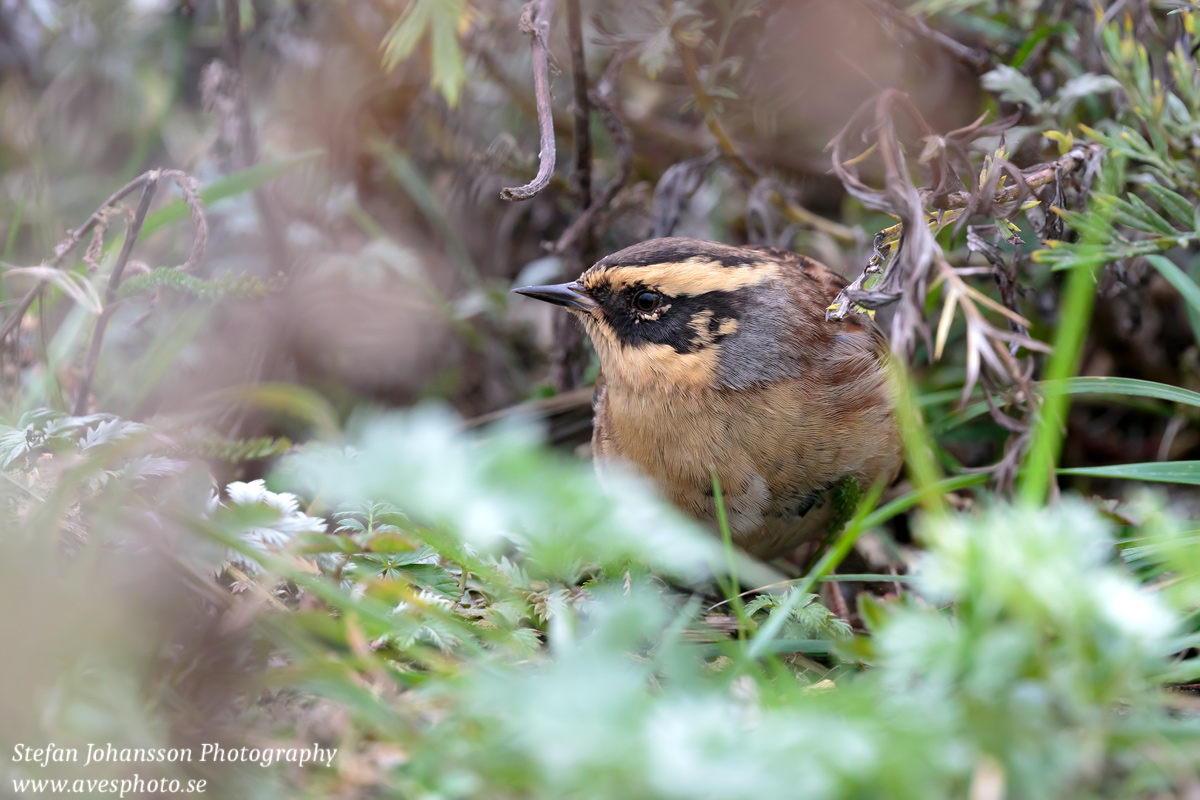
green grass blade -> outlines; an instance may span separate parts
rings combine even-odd
[[[1105,394],[1153,398],[1200,407],[1200,393],[1161,383],[1136,379],[1113,377],[1076,377],[1072,378],[1040,382],[1039,386],[1048,388],[1058,393],[1070,395]]]
[[[904,364],[894,360],[889,363],[888,374],[890,387],[895,403],[897,421],[899,425],[908,475],[916,488],[920,490],[937,484],[942,476],[935,457],[936,447],[916,402],[916,396],[910,374]],[[928,510],[942,510],[944,504],[940,494],[925,492],[920,495]]]
[[[3,262],[12,262],[17,236],[19,232],[23,218],[26,206],[25,200],[23,198],[18,201],[11,220],[9,226],[2,258]]]
[[[990,476],[986,473],[978,472],[944,479],[920,489],[914,490],[893,500],[868,514],[861,520],[861,529],[868,530],[890,519],[909,510],[925,500],[927,495],[935,495],[940,498],[949,492],[985,483]]]
[[[727,560],[728,582],[718,580],[732,604],[739,622],[737,633],[739,640],[744,640],[747,621],[743,602],[739,593],[740,587],[734,548],[732,541],[732,534],[728,521],[721,484],[715,469],[712,473],[712,481],[719,528],[721,534],[723,549]]]
[[[1096,295],[1094,279],[1095,266],[1076,266],[1068,276],[1061,303],[1061,313],[1046,374],[1051,389],[1046,391],[1026,461],[1017,496],[1028,505],[1039,505],[1046,500],[1060,454],[1068,405],[1067,394],[1056,390],[1055,382],[1072,377],[1077,370],[1082,354],[1083,344],[1089,328]]]
[[[1185,309],[1192,328],[1193,333],[1199,343],[1200,341],[1200,307],[1196,307],[1191,305],[1185,305]],[[1200,276],[1200,255],[1192,259],[1191,264],[1188,270],[1188,276],[1192,281],[1196,281]]]
[[[912,576],[874,573],[841,573],[822,577],[819,582],[852,582],[875,583],[909,583],[913,580]]]
[[[1152,462],[1096,467],[1086,467],[1063,469],[1058,470],[1059,474],[1121,479],[1154,482],[1184,484],[1200,486],[1200,461],[1178,461],[1174,462]]]
[[[1057,36],[1074,32],[1068,23],[1058,23],[1051,25],[1043,25],[1037,28],[1024,42],[1013,57],[1011,66],[1017,69],[1021,68],[1036,46],[1051,36]]]
[[[21,226],[26,206],[25,201],[22,197],[17,203],[10,222],[3,252],[0,256],[0,260],[6,263],[12,263],[17,239]],[[8,293],[4,283],[0,280],[0,301],[8,300]]]
[[[193,414],[210,413],[213,408],[219,408],[231,403],[241,404],[293,418],[309,425],[317,435],[328,441],[336,441],[340,436],[341,427],[335,410],[328,400],[316,392],[301,386],[281,383],[260,383],[231,387],[213,392],[197,400],[193,406],[177,415],[181,421]]]

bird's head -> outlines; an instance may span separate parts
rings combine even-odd
[[[680,390],[727,387],[739,388],[783,377],[796,367],[796,353],[803,349],[797,340],[796,316],[785,280],[785,265],[770,253],[686,238],[665,238],[640,243],[604,258],[570,283],[518,288],[513,291],[567,308],[581,318],[597,351],[607,381],[644,389],[663,387]]]

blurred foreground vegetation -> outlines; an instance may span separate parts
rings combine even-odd
[[[1190,2],[635,0],[369,0],[0,0],[0,746],[120,747],[337,747],[333,766],[182,763],[29,764],[0,759],[0,796],[23,796],[25,778],[203,778],[214,797],[1195,798],[1200,791],[1200,194],[1200,7]],[[868,493],[844,531],[785,560],[758,564],[704,532],[631,478],[598,485],[585,456],[592,357],[572,323],[508,297],[511,286],[572,277],[604,253],[662,234],[788,247],[821,259],[854,282],[829,314],[870,308],[894,345],[908,467],[899,485]],[[552,125],[558,165],[544,190],[516,203],[499,198],[538,172],[538,122]],[[539,121],[534,76],[544,46],[553,106]]]

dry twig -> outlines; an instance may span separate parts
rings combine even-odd
[[[981,270],[952,268],[933,234],[950,224],[961,227],[975,214],[1006,221],[1032,202],[1062,203],[1064,175],[1073,175],[1086,187],[1102,149],[1093,144],[1081,145],[1057,160],[1021,170],[1007,161],[1003,145],[986,158],[978,182],[966,148],[975,139],[1000,133],[1015,121],[1012,117],[984,127],[982,117],[967,127],[939,136],[933,132],[904,93],[888,89],[859,109],[831,144],[834,170],[848,191],[867,207],[895,215],[901,222],[876,235],[874,253],[862,274],[835,299],[826,317],[839,320],[860,306],[872,309],[899,302],[891,327],[892,349],[911,355],[918,338],[925,342],[932,359],[940,358],[956,314],[965,322],[966,370],[962,403],[966,403],[977,383],[983,386],[989,413],[998,424],[1012,433],[1003,460],[989,469],[1002,484],[1010,486],[1038,406],[1031,385],[1034,372],[1033,359],[1017,360],[1019,349],[1046,353],[1049,347],[1028,337],[1029,323],[1018,313],[1017,252],[1007,260],[998,246],[1002,236],[1015,246],[1020,243],[1008,222],[969,230],[968,251],[983,253],[1000,288],[1001,303],[966,283],[965,277]],[[912,180],[898,126],[904,120],[923,144],[920,161],[930,172],[930,188],[918,189]],[[884,189],[871,188],[860,178],[859,165],[873,155],[883,161]],[[923,318],[927,294],[941,285],[943,302],[935,336]],[[1007,330],[994,326],[984,311],[1005,317]],[[1036,190],[1052,186],[1054,196],[1038,200]],[[859,153],[850,145],[870,141]]]
[[[987,53],[967,46],[944,34],[931,28],[921,20],[894,6],[887,0],[862,0],[867,6],[885,16],[897,26],[905,29],[918,38],[929,42],[979,72],[985,71],[992,62]]]
[[[627,182],[632,172],[633,151],[630,133],[622,117],[618,111],[615,90],[618,75],[625,58],[625,53],[617,53],[610,62],[591,95],[592,102],[600,112],[603,123],[616,152],[618,170],[612,179],[563,233],[554,245],[553,252],[560,254],[567,252],[587,233],[594,230],[594,224],[599,215],[607,208]]]
[[[153,170],[139,176],[115,192],[98,207],[80,227],[72,231],[55,247],[54,256],[36,269],[43,270],[58,270],[66,258],[88,235],[92,234],[84,259],[91,271],[97,270],[103,249],[103,237],[113,211],[121,201],[138,189],[143,189],[137,210],[132,214],[123,245],[109,279],[106,295],[96,326],[76,407],[78,414],[85,406],[105,327],[117,305],[115,294],[158,185],[164,178],[170,178],[179,188],[196,227],[196,233],[187,259],[177,269],[190,270],[202,261],[208,237],[208,226],[194,178],[180,170]],[[28,309],[51,280],[43,276],[26,294],[0,329],[0,342],[17,328]]]
[[[574,95],[574,151],[575,159],[573,175],[582,217],[591,205],[592,153],[590,130],[590,103],[579,0],[565,0],[567,7],[567,30],[571,59]],[[550,378],[557,391],[564,392],[577,388],[581,381],[586,356],[582,330],[568,315],[556,315],[555,320],[555,346],[550,365]],[[581,228],[581,233],[567,250],[569,274],[579,274],[595,257],[595,233],[592,224],[587,224]]]
[[[54,269],[60,268],[65,258],[93,231],[106,227],[111,209],[139,188],[144,188],[152,176],[160,176],[158,171],[143,173],[116,191],[97,208],[81,226],[71,232],[55,247],[54,256],[42,265]],[[194,181],[183,172],[169,171],[163,174],[173,177],[183,193],[197,227],[197,235],[187,262],[182,266],[189,269],[197,263],[202,256],[207,239],[207,224],[200,199],[194,190]],[[18,303],[13,312],[0,328],[0,342],[19,326],[22,318],[48,281],[43,279],[37,282]],[[89,257],[95,256],[89,246]]]
[[[228,69],[231,78],[237,130],[237,168],[244,170],[254,165],[259,157],[257,137],[255,132],[249,99],[249,94],[242,63],[241,17],[239,0],[223,0],[226,48],[229,61]],[[289,265],[288,249],[282,221],[266,187],[260,186],[253,190],[253,196],[258,214],[263,226],[264,238],[273,270],[278,274],[286,273]]]
[[[695,98],[697,106],[705,118],[707,127],[716,139],[721,153],[752,185],[762,179],[762,173],[742,155],[716,115],[713,101],[699,76],[699,69],[692,49],[685,42],[677,42],[684,74]],[[780,192],[772,192],[770,197],[789,219],[805,227],[824,233],[837,240],[845,242],[858,242],[859,237],[853,229],[824,218],[795,203],[790,202]]]
[[[146,177],[138,207],[128,227],[122,248],[108,280],[104,307],[96,322],[73,413],[78,416],[86,413],[88,399],[107,325],[117,308],[117,290],[135,244],[139,236],[161,176],[160,171],[151,171]]]
[[[508,201],[527,200],[537,195],[547,186],[554,171],[556,156],[554,126],[549,74],[549,56],[548,39],[557,0],[531,0],[523,9],[520,22],[520,30],[531,35],[537,111],[540,138],[539,169],[533,180],[522,186],[501,189],[501,198]]]
[[[574,176],[578,189],[580,205],[585,209],[591,204],[592,160],[592,150],[590,132],[590,117],[591,113],[587,70],[582,32],[580,0],[565,0],[567,9],[567,30],[570,49],[574,96],[574,137],[575,155]],[[586,250],[588,246],[586,239],[582,248]]]

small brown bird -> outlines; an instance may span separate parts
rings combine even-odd
[[[824,311],[847,283],[821,263],[774,248],[738,247],[687,238],[666,238],[644,242],[603,258],[571,283],[514,289],[519,293],[565,307],[582,320],[602,365],[594,396],[593,452],[602,474],[604,462],[619,461],[651,479],[666,498],[701,521],[715,527],[716,511],[712,474],[718,475],[734,541],[747,551],[764,558],[779,555],[824,532],[835,516],[834,489],[850,477],[863,489],[895,476],[901,463],[901,449],[883,364],[887,348],[877,327],[865,314],[827,323]]]

